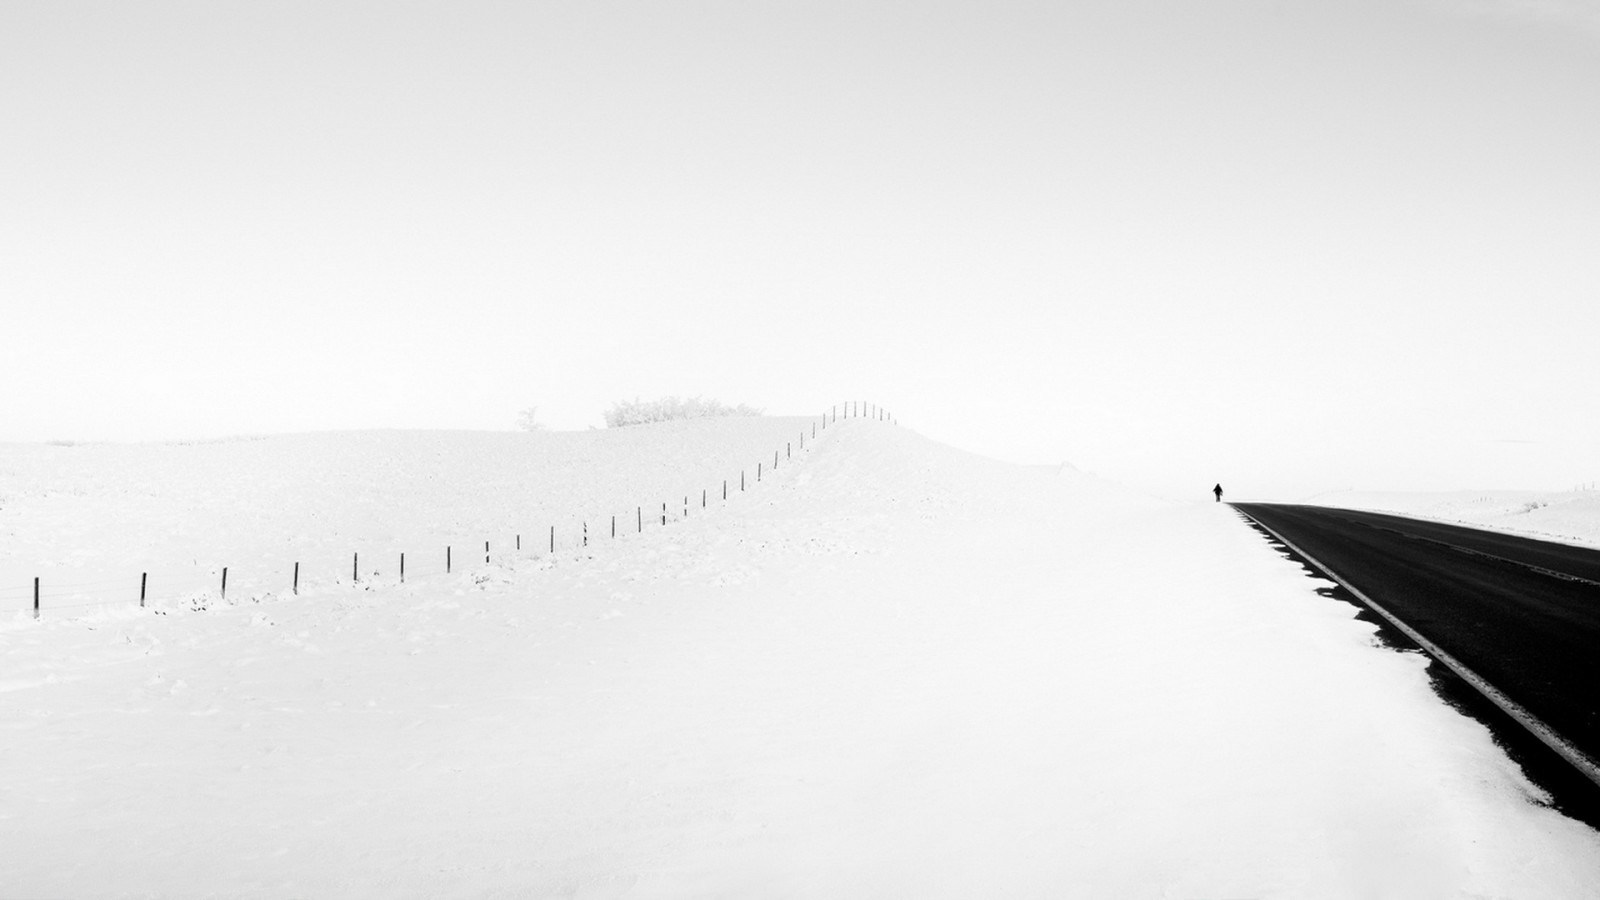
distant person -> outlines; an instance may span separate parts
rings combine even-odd
[[[1220,502],[1223,495],[1223,490],[1222,485],[1218,484],[1212,489],[1215,496],[1216,502]]]

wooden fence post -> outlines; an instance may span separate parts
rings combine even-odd
[[[353,583],[359,582],[359,571],[358,564],[359,556],[358,552],[353,555],[352,578]]]
[[[33,580],[33,619],[40,619],[40,579],[36,575]]]
[[[141,573],[140,602],[140,607],[143,608],[146,606],[146,597],[147,573]]]
[[[405,553],[401,551],[399,565],[399,578],[401,583],[403,584],[405,580]]]
[[[451,546],[447,544],[447,575],[452,571],[452,561]]]
[[[225,601],[226,596],[227,578],[228,568],[223,566],[221,574],[221,599]]]
[[[294,567],[292,585],[292,593],[297,596],[298,592],[298,579],[300,568],[300,563],[296,560]]]

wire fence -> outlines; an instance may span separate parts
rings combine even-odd
[[[860,419],[898,425],[895,415],[877,405],[860,400],[834,405],[766,458],[717,483],[665,499],[636,504],[632,509],[593,516],[570,516],[547,526],[494,539],[445,544],[429,550],[379,553],[354,551],[341,558],[327,552],[296,554],[238,569],[223,565],[188,571],[148,570],[122,577],[69,581],[33,577],[31,585],[0,586],[0,609],[30,610],[34,620],[50,613],[105,607],[144,608],[176,606],[198,610],[245,600],[265,601],[331,585],[368,586],[397,585],[466,572],[478,567],[577,552],[680,522],[732,501],[769,480],[807,450],[840,420]]]

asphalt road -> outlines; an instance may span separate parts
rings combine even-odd
[[[1486,680],[1593,760],[1600,760],[1600,551],[1389,515],[1307,506],[1268,504],[1233,504],[1239,510],[1277,532]]]

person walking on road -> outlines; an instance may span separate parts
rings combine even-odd
[[[1213,489],[1213,492],[1215,496],[1216,502],[1220,502],[1223,495],[1223,489],[1219,482]]]

